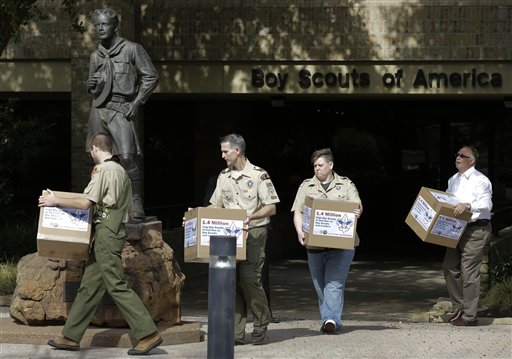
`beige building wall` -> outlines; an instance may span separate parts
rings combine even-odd
[[[109,4],[121,14],[121,36],[140,42],[148,51],[163,76],[157,93],[296,93],[304,90],[296,83],[280,90],[275,87],[254,87],[252,83],[253,69],[286,73],[292,78],[299,70],[309,66],[313,73],[344,73],[354,69],[371,74],[372,84],[365,90],[374,93],[426,93],[407,86],[390,90],[382,87],[382,75],[388,72],[395,73],[401,68],[413,74],[422,66],[436,72],[461,73],[473,71],[502,74],[502,87],[483,86],[469,89],[449,89],[461,94],[485,94],[510,95],[512,74],[512,2],[508,0],[371,0],[364,1],[320,0],[287,1],[283,0],[227,0],[223,1],[175,0],[136,1],[136,8],[130,1],[109,1]],[[20,42],[9,46],[0,57],[0,92],[72,92],[72,176],[73,190],[81,190],[88,180],[88,174],[83,172],[90,162],[83,150],[90,102],[85,90],[89,56],[97,45],[88,17],[89,11],[103,6],[104,1],[78,1],[80,19],[89,26],[83,35],[71,31],[69,17],[53,2],[39,0],[38,4],[50,14],[48,20],[35,22],[25,29]],[[325,86],[325,91],[314,88],[320,94],[339,90]]]

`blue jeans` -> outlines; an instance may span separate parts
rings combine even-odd
[[[308,251],[308,263],[315,290],[317,294],[322,322],[330,319],[335,321],[337,330],[341,327],[341,320],[344,303],[344,289],[350,266],[356,250],[336,249],[330,249],[325,251],[313,252]]]

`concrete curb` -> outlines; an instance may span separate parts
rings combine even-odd
[[[14,344],[31,344],[40,345],[60,335],[63,325],[49,326],[29,326],[16,323],[11,317],[2,317],[0,320],[0,326],[2,329],[2,342]],[[87,330],[80,344],[83,347],[109,347],[130,348],[136,345],[137,341],[133,337],[129,328],[106,328],[90,326]],[[170,345],[201,342],[205,339],[201,332],[201,324],[196,322],[183,322],[180,324],[170,326],[165,323],[159,323],[157,326],[163,341],[163,345]]]

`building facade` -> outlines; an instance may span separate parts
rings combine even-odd
[[[482,153],[479,168],[493,180],[496,210],[512,205],[512,3],[507,0],[344,0],[152,1],[111,1],[107,3],[121,15],[120,35],[143,44],[162,76],[158,88],[144,107],[144,120],[140,125],[145,145],[145,186],[147,211],[163,218],[170,228],[179,226],[184,207],[202,204],[206,183],[223,168],[217,138],[233,131],[246,136],[249,158],[269,171],[283,200],[274,222],[277,234],[290,240],[294,238],[289,211],[300,180],[314,175],[308,157],[317,148],[331,147],[335,155],[335,170],[353,179],[361,193],[367,217],[360,222],[363,249],[377,251],[409,246],[411,234],[402,222],[421,185],[445,190],[448,177],[455,172],[453,155],[462,144],[474,143]],[[10,44],[0,57],[0,99],[21,95],[27,102],[69,102],[70,164],[71,190],[80,191],[88,181],[88,162],[84,143],[91,100],[85,91],[90,53],[98,46],[87,14],[105,3],[101,1],[77,1],[81,21],[88,25],[85,35],[70,31],[70,18],[53,2],[38,2],[51,16],[24,29],[20,42]],[[379,237],[396,244],[389,247]]]

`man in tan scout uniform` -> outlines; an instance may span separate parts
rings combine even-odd
[[[92,137],[89,151],[96,165],[91,173],[91,179],[82,196],[71,198],[58,197],[50,190],[39,198],[39,206],[51,206],[86,209],[94,206],[93,220],[95,227],[93,247],[77,295],[60,336],[48,342],[50,346],[59,349],[76,351],[80,348],[79,344],[106,290],[120,310],[139,342],[136,347],[128,351],[128,355],[145,355],[163,342],[150,315],[139,297],[127,286],[121,256],[126,238],[124,224],[128,219],[128,215],[132,200],[131,184],[126,172],[119,163],[119,158],[112,155],[112,140],[107,134],[99,133]]]
[[[230,134],[220,139],[222,158],[226,161],[227,167],[218,176],[216,187],[210,201],[213,206],[224,208],[243,209],[247,210],[247,218],[244,224],[248,226],[247,251],[247,260],[237,265],[237,280],[235,322],[235,345],[244,344],[245,330],[247,315],[247,306],[248,304],[254,317],[252,339],[253,344],[261,344],[266,338],[267,327],[270,321],[270,313],[265,292],[261,283],[261,273],[265,259],[265,247],[268,231],[269,217],[276,213],[276,205],[279,201],[275,188],[267,172],[249,162],[245,155],[245,142],[241,135],[235,134]]]

